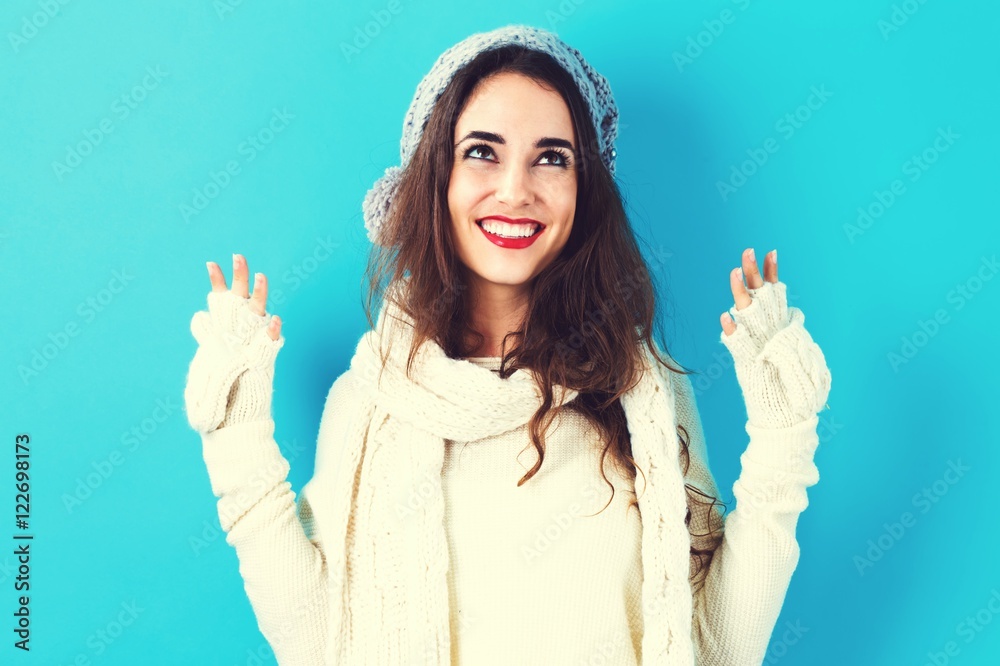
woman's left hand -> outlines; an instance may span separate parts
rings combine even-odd
[[[787,306],[786,285],[778,280],[776,250],[765,255],[763,279],[759,271],[752,248],[748,248],[742,255],[742,269],[733,269],[730,274],[730,284],[736,309],[720,315],[723,332],[719,338],[733,356],[737,377],[744,395],[749,423],[760,428],[778,428],[790,426],[810,418],[820,411],[826,402],[831,384],[831,377],[822,352],[803,326],[805,318],[800,308]]]

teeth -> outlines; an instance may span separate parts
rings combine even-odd
[[[510,238],[516,238],[532,236],[538,229],[540,225],[534,224],[517,224],[517,225],[489,220],[479,222],[483,228],[493,234]]]

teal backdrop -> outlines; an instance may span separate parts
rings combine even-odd
[[[187,326],[209,290],[205,261],[219,262],[230,281],[233,251],[271,278],[270,311],[283,317],[286,344],[278,358],[273,412],[296,492],[311,476],[323,399],[366,328],[360,288],[368,244],[360,214],[363,195],[386,166],[398,164],[401,123],[417,84],[441,52],[471,33],[523,22],[554,30],[608,78],[621,111],[617,174],[637,233],[665,296],[667,344],[678,360],[692,368],[713,471],[730,510],[746,439],[743,398],[720,334],[719,315],[733,304],[727,277],[745,247],[779,250],[780,275],[832,369],[832,392],[820,423],[819,480],[797,527],[802,553],[768,649],[769,664],[1000,664],[1000,573],[993,505],[998,478],[998,159],[1000,140],[996,2],[928,0],[617,2],[599,0],[487,3],[396,0],[344,3],[217,1],[156,3],[11,0],[0,7],[0,271],[4,282],[1,493],[0,662],[7,664],[274,664],[244,592],[235,553],[221,533],[198,436],[185,421],[182,392],[195,344]],[[16,536],[30,534],[29,653],[15,647],[20,595]],[[30,436],[28,528],[15,526],[16,437]]]

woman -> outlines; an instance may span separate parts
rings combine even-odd
[[[657,297],[613,179],[618,112],[606,80],[552,33],[527,26],[509,26],[470,37],[444,52],[421,83],[405,117],[400,167],[390,167],[364,200],[365,223],[374,246],[369,268],[368,331],[328,394],[319,430],[314,475],[296,500],[286,479],[289,467],[273,438],[271,390],[275,357],[284,343],[278,318],[266,316],[267,278],[257,273],[251,296],[246,261],[235,254],[232,289],[211,261],[208,309],[195,314],[191,329],[199,343],[184,392],[189,421],[202,435],[204,455],[227,541],[237,549],[241,573],[261,630],[281,664],[760,664],[799,554],[794,527],[819,474],[813,462],[819,412],[831,382],[821,351],[803,327],[802,311],[787,305],[774,251],[764,259],[762,278],[751,249],[729,277],[736,308],[722,316],[720,340],[730,349],[746,403],[750,439],[734,489],[737,509],[723,522],[691,381],[665,361],[652,335]],[[376,322],[371,315],[376,296],[382,303]]]

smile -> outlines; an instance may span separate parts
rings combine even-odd
[[[492,231],[485,229],[483,221],[477,221],[476,224],[489,241],[500,247],[510,249],[521,249],[531,246],[544,231],[546,227],[536,224],[519,224],[513,225],[498,223],[492,220],[488,220],[484,223],[489,226]]]

